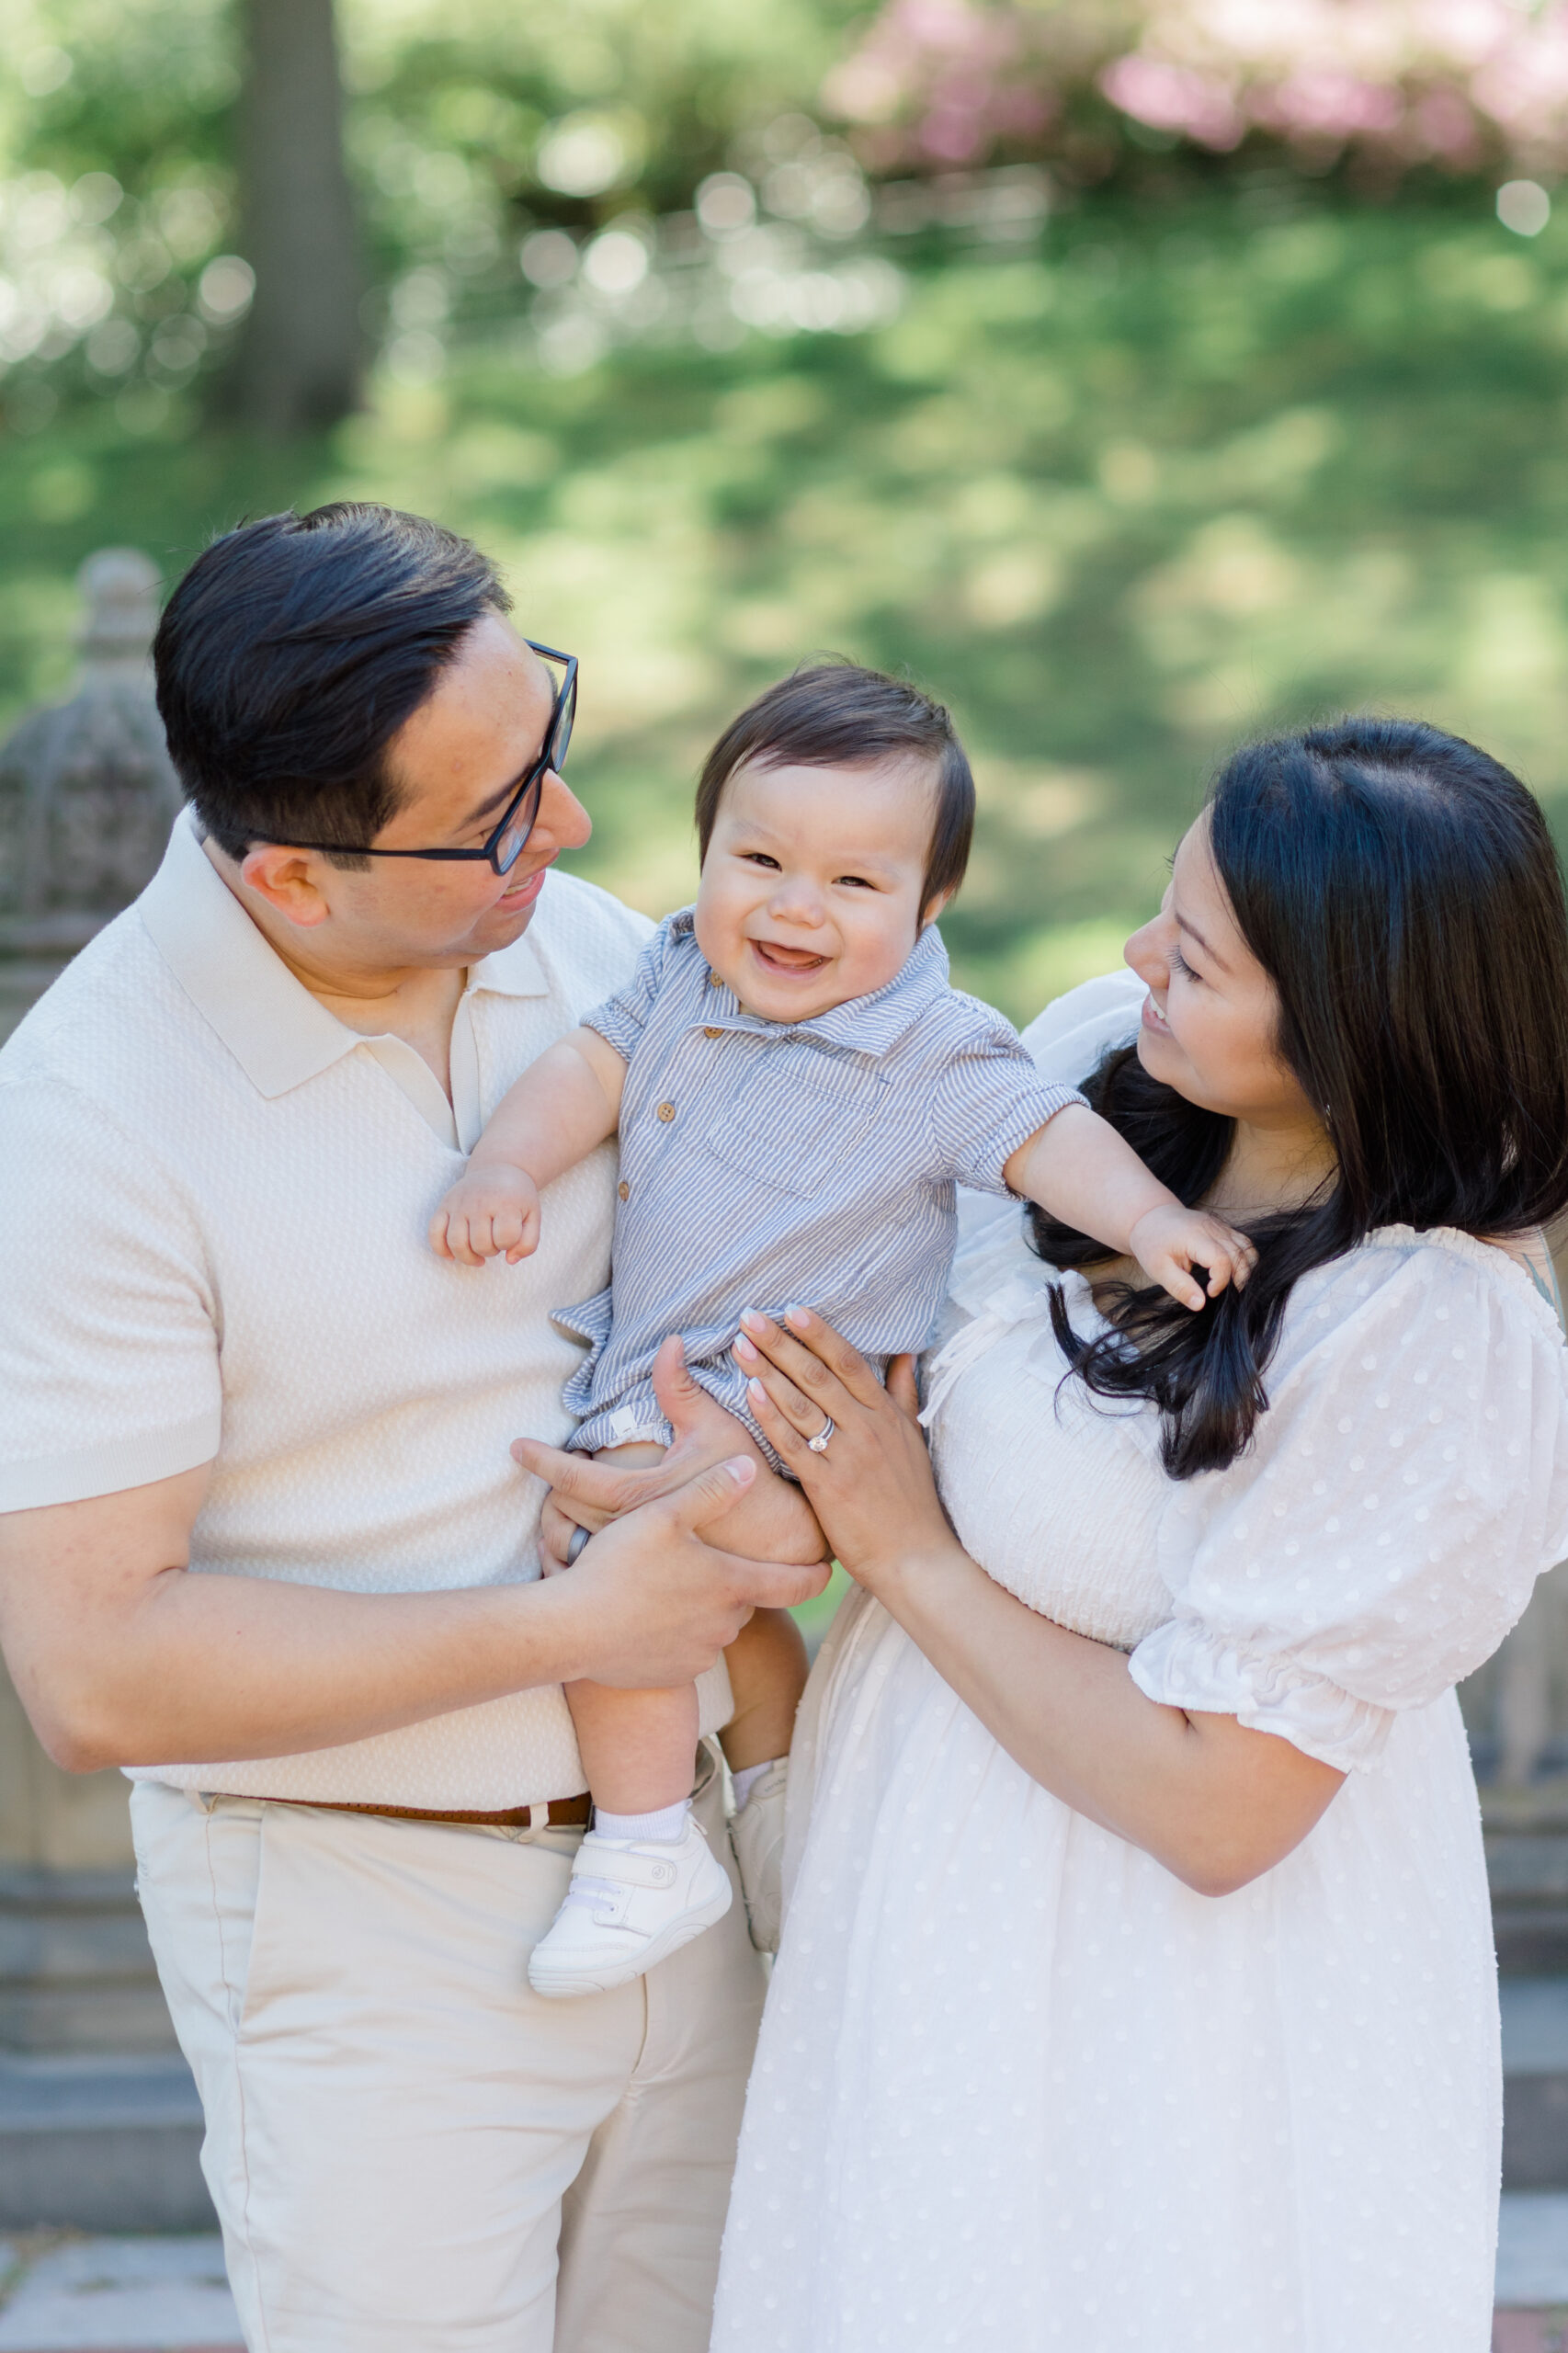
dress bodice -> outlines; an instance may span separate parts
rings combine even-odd
[[[961,1543],[991,1577],[1036,1611],[1083,1635],[1129,1650],[1171,1615],[1171,1595],[1159,1572],[1157,1533],[1171,1487],[1158,1460],[1158,1424],[1151,1407],[1107,1406],[1091,1399],[1080,1381],[1062,1379],[1067,1368],[1049,1322],[1049,1288],[1060,1280],[1075,1327],[1085,1332],[1099,1322],[1081,1276],[1062,1277],[1029,1258],[1020,1242],[1004,1260],[1012,1271],[928,1370],[932,1451],[942,1495]]]

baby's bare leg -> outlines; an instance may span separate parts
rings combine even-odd
[[[653,1813],[690,1796],[699,1719],[696,1688],[619,1689],[580,1680],[563,1687],[595,1805],[613,1815]],[[603,1449],[596,1459],[638,1465],[661,1461],[665,1449],[646,1440]]]
[[[597,1808],[609,1814],[632,1815],[658,1812],[691,1795],[699,1720],[696,1686],[665,1689],[617,1689],[579,1681],[564,1687],[588,1783]]]
[[[734,1715],[718,1737],[733,1773],[784,1756],[790,1749],[797,1711],[809,1670],[804,1643],[793,1618],[783,1609],[758,1608],[725,1654],[734,1703]]]

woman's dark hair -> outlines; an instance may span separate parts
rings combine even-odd
[[[384,759],[390,739],[426,699],[466,631],[488,614],[507,611],[510,602],[489,562],[468,540],[429,521],[373,504],[342,503],[251,521],[216,540],[185,574],[165,608],[153,647],[158,701],[175,768],[204,829],[230,857],[241,858],[255,841],[370,843],[399,804]]]
[[[975,789],[969,762],[946,709],[909,683],[842,660],[803,666],[760,695],[729,724],[708,756],[699,784],[695,808],[700,853],[705,859],[724,789],[738,769],[748,765],[765,767],[858,766],[902,755],[936,771],[936,813],[922,889],[922,908],[938,894],[957,890],[967,868],[974,825]]]
[[[1335,1179],[1301,1209],[1270,1215],[1252,1228],[1259,1263],[1244,1290],[1229,1288],[1195,1315],[1158,1290],[1120,1290],[1106,1333],[1085,1341],[1074,1334],[1060,1290],[1052,1300],[1053,1324],[1074,1370],[1100,1395],[1152,1399],[1161,1408],[1165,1468],[1176,1478],[1228,1464],[1246,1447],[1267,1398],[1264,1381],[1294,1283],[1386,1224],[1456,1228],[1480,1237],[1513,1236],[1555,1220],[1568,1206],[1568,924],[1557,860],[1540,808],[1515,776],[1476,747],[1420,722],[1356,718],[1243,748],[1222,769],[1209,801],[1210,845],[1239,930],[1279,995],[1278,1053],[1324,1115],[1338,1163]],[[1234,1124],[1151,1078],[1130,1046],[1107,1054],[1085,1088],[1090,1100],[1185,1202],[1199,1203],[1221,1174]],[[1084,1268],[1105,1257],[1104,1245],[1031,1211],[1033,1245],[1052,1266]]]

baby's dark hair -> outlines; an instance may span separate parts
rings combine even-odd
[[[833,660],[801,667],[764,692],[734,719],[713,745],[701,773],[695,802],[700,853],[705,859],[725,788],[735,772],[747,764],[763,767],[860,766],[901,753],[935,769],[937,801],[922,892],[922,907],[958,888],[967,869],[974,824],[975,789],[969,761],[946,709],[909,683],[846,661]]]

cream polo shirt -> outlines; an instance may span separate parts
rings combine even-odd
[[[77,958],[0,1051],[0,1511],[105,1495],[211,1463],[210,1483],[192,1536],[191,1569],[375,1593],[437,1590],[536,1579],[540,1487],[507,1454],[517,1434],[562,1441],[573,1427],[560,1393],[582,1355],[549,1313],[607,1282],[617,1157],[606,1144],[547,1191],[540,1251],[517,1267],[456,1267],[426,1244],[426,1220],[503,1093],[529,1063],[631,974],[651,926],[593,885],[551,872],[525,937],[471,969],[453,1026],[451,1104],[415,1051],[393,1037],[366,1039],[339,1021],[294,979],[213,870],[186,814],[148,891]],[[562,1693],[552,1685],[333,1749],[252,1763],[142,1768],[139,1776],[205,1790],[490,1811],[576,1793],[585,1783]],[[704,1729],[728,1715],[728,1679],[721,1664],[702,1683]]]

